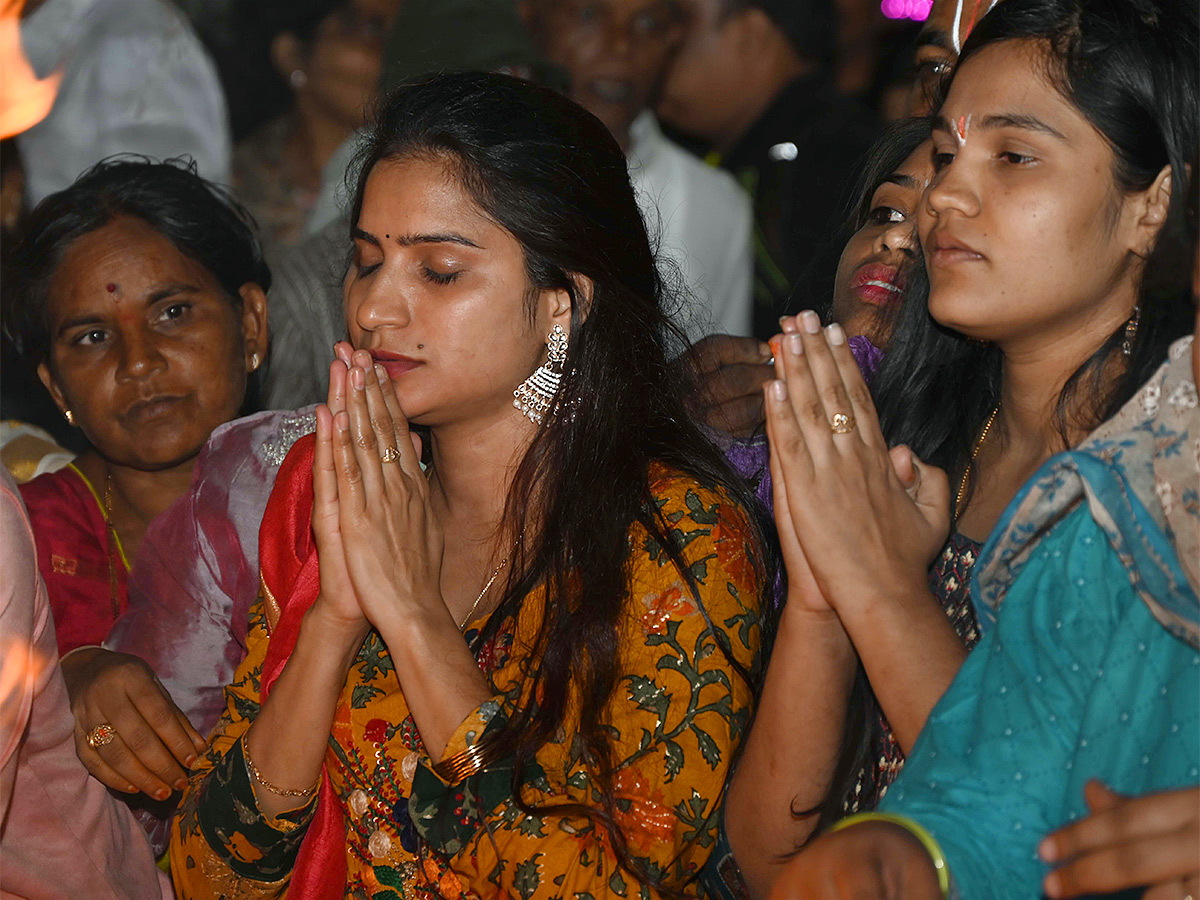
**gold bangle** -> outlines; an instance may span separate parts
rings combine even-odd
[[[453,756],[434,765],[433,769],[441,778],[452,786],[457,784],[469,777],[484,770],[495,761],[490,747],[481,742],[470,746]]]
[[[273,794],[286,797],[306,797],[311,795],[320,787],[321,777],[319,774],[315,785],[305,790],[294,790],[281,788],[271,783],[264,778],[251,759],[246,741],[246,732],[241,739],[243,757],[247,768],[253,780]]]
[[[911,817],[883,812],[863,812],[849,816],[838,821],[829,830],[830,834],[863,822],[877,821],[896,825],[904,829],[920,843],[930,857],[936,871],[939,890],[943,900],[951,900],[951,887],[949,869],[943,852],[937,840],[922,826]]]

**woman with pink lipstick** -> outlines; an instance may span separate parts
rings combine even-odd
[[[40,570],[47,585],[64,671],[73,694],[79,679],[94,676],[101,659],[117,657],[98,647],[128,604],[127,579],[149,522],[188,489],[195,458],[215,428],[239,415],[249,377],[266,355],[266,292],[271,279],[248,217],[218,189],[198,177],[192,167],[117,159],[97,164],[68,189],[48,197],[31,213],[26,234],[14,252],[3,288],[5,327],[70,424],[81,429],[92,447],[64,469],[38,477],[21,487],[37,539]],[[114,789],[165,799],[203,742],[141,661],[123,656],[114,673],[119,690],[110,690],[98,705],[78,710],[77,745],[91,772]]]
[[[872,372],[889,344],[893,327],[907,295],[912,268],[921,261],[916,232],[916,212],[933,173],[929,143],[930,125],[926,119],[912,119],[893,124],[873,147],[864,172],[854,222],[855,230],[840,256],[830,316],[841,325],[851,340],[867,340],[872,351],[866,355]]]
[[[349,342],[338,345],[327,404],[318,407],[316,435],[296,442],[280,470],[260,529],[261,598],[252,611],[247,655],[227,690],[228,707],[192,777],[172,833],[171,858],[178,893],[189,898],[527,897],[689,894],[711,848],[726,775],[748,718],[762,639],[761,594],[770,581],[745,489],[689,417],[667,353],[663,289],[620,148],[599,120],[557,93],[499,74],[437,76],[388,96],[360,160],[351,220],[354,252],[343,286]]]
[[[1197,107],[1196,11],[1186,3],[1005,0],[980,22],[966,45],[933,130],[935,176],[918,210],[918,227],[928,266],[928,304],[909,303],[902,312],[889,352],[868,393],[837,324],[824,331],[811,312],[785,324],[787,334],[775,340],[778,378],[765,392],[776,514],[789,577],[789,593],[754,729],[731,787],[725,815],[730,842],[754,892],[765,895],[789,854],[854,797],[855,773],[879,761],[873,799],[890,783],[978,634],[969,585],[982,542],[1024,481],[1052,455],[1075,444],[1128,400],[1166,355],[1168,343],[1190,330],[1189,311],[1174,289],[1162,296],[1142,276],[1161,234],[1175,235],[1182,217],[1181,189],[1197,140]]]

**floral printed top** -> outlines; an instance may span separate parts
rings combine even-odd
[[[751,690],[719,646],[725,644],[738,664],[750,669],[761,646],[759,607],[763,579],[753,528],[746,513],[721,493],[679,473],[652,471],[651,491],[701,591],[703,614],[663,548],[638,524],[631,531],[629,613],[622,629],[618,685],[605,712],[613,739],[615,819],[635,860],[667,890],[696,895],[696,879],[714,844],[726,775],[750,718]],[[583,816],[521,809],[511,789],[511,763],[489,768],[452,787],[437,774],[407,708],[388,650],[374,631],[360,649],[337,708],[325,763],[345,823],[346,899],[387,900],[411,897],[502,897],[541,898],[658,897],[660,892],[618,864],[607,830]],[[171,857],[177,892],[183,898],[282,898],[317,801],[272,819],[260,814],[239,741],[259,709],[259,681],[270,635],[262,600],[252,610],[247,656],[226,691],[228,704],[204,758],[197,762],[172,834]],[[497,693],[463,722],[440,757],[447,760],[497,728],[521,697],[529,642],[539,623],[545,598],[538,589],[475,655]],[[558,738],[542,748],[523,776],[522,799],[537,808],[569,803],[599,807],[599,794],[581,757],[570,715]],[[471,642],[483,620],[465,634]]]
[[[938,600],[960,639],[968,649],[973,648],[981,637],[970,591],[972,571],[983,545],[954,530],[942,551],[929,568],[928,583],[931,591]],[[876,705],[876,718],[868,759],[843,807],[846,814],[875,809],[904,766],[905,757],[882,710]]]

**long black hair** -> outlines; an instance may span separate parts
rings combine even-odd
[[[1009,40],[1033,40],[1047,46],[1046,71],[1051,83],[1104,137],[1114,151],[1114,179],[1124,191],[1145,190],[1166,165],[1172,168],[1170,211],[1159,236],[1159,246],[1175,241],[1182,228],[1186,166],[1197,146],[1200,54],[1197,48],[1197,12],[1194,0],[1003,0],[982,19],[964,46],[958,66],[990,45]],[[910,301],[899,316],[891,350],[872,383],[882,425],[890,444],[908,444],[922,459],[951,473],[963,472],[972,443],[999,399],[1003,356],[995,347],[970,340],[937,324],[927,312],[928,280],[919,270],[910,284]],[[1171,341],[1190,330],[1189,311],[1180,304],[1177,288],[1162,290],[1159,285],[1180,284],[1185,274],[1155,267],[1162,277],[1141,283],[1140,319],[1127,366],[1115,379],[1104,365],[1121,347],[1125,327],[1116,330],[1068,379],[1057,401],[1056,418],[1065,449],[1069,425],[1088,431],[1115,413],[1160,364]]]
[[[528,698],[509,714],[495,740],[499,752],[514,754],[513,793],[523,805],[522,782],[535,753],[567,722],[569,701],[578,702],[581,757],[602,796],[602,807],[557,806],[554,813],[586,816],[606,827],[622,865],[652,884],[660,879],[631,858],[613,816],[611,737],[604,713],[618,682],[619,625],[627,613],[631,527],[639,523],[664,550],[699,604],[698,587],[650,493],[651,464],[660,463],[722,489],[748,511],[753,501],[720,452],[704,437],[686,410],[678,369],[668,365],[667,336],[674,332],[663,310],[664,288],[629,179],[624,155],[602,122],[555,91],[502,74],[446,74],[400,88],[383,99],[372,133],[359,154],[351,221],[357,221],[368,176],[378,162],[409,157],[443,160],[486,215],[514,236],[522,247],[532,300],[540,290],[560,289],[572,298],[570,342],[555,415],[545,417],[516,472],[502,526],[511,538],[524,533],[501,603],[474,641],[481,647],[539,585],[546,589],[545,612],[531,647],[523,697]],[[736,664],[720,627],[711,632],[740,675],[755,685],[759,675]],[[580,291],[580,275],[592,282],[590,297]]]

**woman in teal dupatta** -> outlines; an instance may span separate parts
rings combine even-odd
[[[1200,411],[1190,336],[1173,345],[1167,362],[1124,408],[1076,450],[1053,457],[1021,491],[999,521],[976,567],[973,588],[984,636],[929,719],[901,776],[875,814],[853,817],[804,851],[778,881],[773,896],[928,896],[996,897],[1077,896],[1129,887],[1158,886],[1152,897],[1195,897],[1200,856],[1200,607]]]

